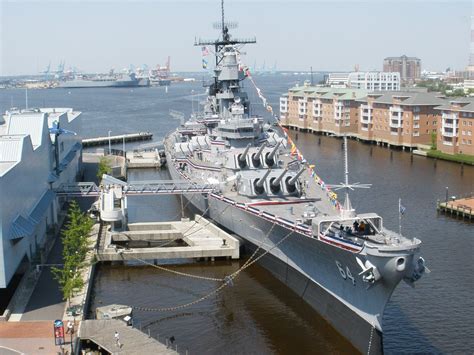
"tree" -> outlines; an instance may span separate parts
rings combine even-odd
[[[431,149],[436,150],[437,148],[437,134],[436,132],[432,132],[431,135]]]
[[[83,287],[84,283],[81,272],[87,265],[86,258],[89,247],[89,238],[94,222],[86,214],[82,212],[76,201],[72,201],[69,208],[68,215],[68,221],[65,228],[62,232],[63,252],[63,268],[52,267],[52,272],[55,278],[59,283],[64,299],[70,301],[70,299],[75,292]]]
[[[110,160],[106,157],[105,156],[100,158],[98,168],[97,177],[99,181],[102,179],[103,174],[110,174],[112,171]]]

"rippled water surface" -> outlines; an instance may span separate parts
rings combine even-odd
[[[352,194],[352,202],[358,212],[376,211],[383,216],[385,226],[398,230],[398,197],[402,198],[406,211],[402,224],[403,234],[423,239],[422,251],[432,273],[420,280],[414,290],[402,282],[395,291],[384,313],[384,344],[386,353],[472,353],[474,346],[474,263],[474,225],[435,213],[436,199],[444,198],[446,186],[452,196],[474,191],[474,169],[451,163],[416,156],[412,159],[409,153],[366,144],[350,140],[349,145],[351,180],[374,184],[370,190],[357,191]],[[188,348],[191,353],[240,353],[271,354],[347,353],[353,351],[349,344],[342,338],[304,302],[261,267],[254,265],[240,274],[234,285],[192,307],[168,313],[136,311],[135,318],[156,337],[174,336],[179,347]],[[105,135],[112,129],[112,135],[150,130],[157,141],[179,123],[168,116],[169,108],[187,113],[198,107],[197,102],[203,98],[195,93],[203,93],[202,82],[198,82],[173,85],[166,94],[164,88],[51,90],[28,91],[30,106],[72,107],[83,112],[83,137]],[[184,278],[142,265],[100,267],[94,286],[93,307],[113,303],[122,303],[148,307],[166,307],[186,303],[200,297],[216,287],[216,282]],[[341,139],[298,132],[297,144],[307,159],[316,165],[316,169],[326,182],[337,183],[343,179]],[[174,197],[136,197],[129,200],[130,222],[173,219],[179,215],[179,200]],[[255,78],[272,105],[278,109],[278,96],[303,77],[275,75]],[[196,274],[220,277],[236,270],[243,261],[220,262],[177,265],[178,270]],[[7,110],[12,100],[15,106],[24,106],[24,90],[1,90],[0,95],[0,109]],[[133,171],[130,176],[132,180],[155,179],[161,176],[153,171]],[[255,113],[265,114],[255,94],[249,89]]]

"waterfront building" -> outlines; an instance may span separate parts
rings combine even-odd
[[[459,99],[447,101],[445,104],[435,108],[441,113],[440,125],[438,125],[437,144],[437,149],[444,153],[453,154],[460,153],[470,155],[474,155],[474,98],[459,98]]]
[[[436,134],[439,121],[439,116],[438,111],[434,108],[445,103],[444,97],[438,93],[418,92],[408,92],[376,92],[368,94],[364,99],[358,100],[359,105],[360,117],[358,128],[358,137],[363,140],[372,141],[398,146],[413,148],[431,145],[433,138]]]
[[[363,89],[369,91],[396,91],[400,90],[400,73],[396,72],[353,72],[349,74],[348,81],[348,87],[355,89]]]
[[[436,142],[436,136],[440,122],[440,114],[436,107],[444,105],[446,100],[441,94],[422,91],[389,91],[369,92],[365,90],[318,87],[307,86],[291,88],[288,93],[280,98],[280,119],[283,125],[291,128],[340,136],[345,135],[368,141],[384,144],[409,148],[428,148]]]
[[[326,84],[328,86],[334,88],[346,88],[348,87],[349,79],[349,74],[351,73],[329,73],[327,77]]]
[[[408,57],[405,55],[398,57],[388,57],[384,59],[383,66],[383,72],[399,72],[401,80],[403,84],[412,84],[421,78],[421,59],[414,57]]]
[[[81,170],[82,150],[80,136],[65,132],[61,134],[50,130],[58,127],[71,132],[80,132],[80,113],[67,108],[52,109],[15,110],[7,111],[0,121],[0,288],[7,288],[14,274],[40,258],[48,235],[57,228],[59,210],[63,202],[56,199],[53,189],[63,183],[75,182]]]
[[[295,128],[338,135],[351,134],[357,129],[358,119],[358,104],[356,100],[366,96],[367,92],[366,90],[320,87],[306,85],[301,87],[297,86],[289,90],[288,95],[283,96],[280,100],[280,111],[283,124]]]

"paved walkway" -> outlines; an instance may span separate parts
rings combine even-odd
[[[29,354],[40,355],[44,354],[53,355],[60,353],[60,348],[54,345],[53,327],[53,323],[49,321],[45,321],[43,322],[10,322],[0,323],[0,354],[3,355]],[[65,349],[69,351],[69,344],[66,344]]]
[[[49,320],[62,319],[64,311],[65,303],[62,298],[62,294],[59,288],[58,282],[54,279],[50,267],[44,267],[37,284],[22,316],[20,320],[23,321]],[[62,264],[62,252],[63,248],[60,235],[56,240],[47,260],[47,264]]]

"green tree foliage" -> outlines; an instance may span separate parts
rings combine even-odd
[[[102,178],[102,175],[105,174],[111,174],[112,168],[111,169],[111,164],[108,158],[106,157],[101,157],[99,163],[98,168],[97,177],[99,180],[99,182]]]
[[[63,262],[64,266],[61,268],[52,268],[53,275],[59,284],[65,300],[69,300],[76,290],[80,290],[84,285],[81,272],[87,264],[85,260],[89,246],[88,238],[91,232],[94,223],[86,214],[81,211],[79,206],[76,201],[72,201],[69,208],[68,215],[68,221],[65,228],[62,232],[63,252]]]
[[[428,92],[439,92],[449,97],[460,97],[467,96],[463,89],[457,89],[453,90],[452,86],[439,79],[433,80],[435,79],[427,79],[429,80],[424,80],[417,83],[416,87],[422,87],[427,88]]]
[[[436,132],[432,132],[431,135],[431,149],[432,149],[436,150],[437,148],[437,134]]]

